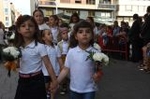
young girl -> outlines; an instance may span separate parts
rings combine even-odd
[[[69,34],[72,34],[73,29],[74,25],[80,21],[80,17],[79,17],[78,13],[73,13],[70,18],[69,24],[70,30]]]
[[[37,23],[39,27],[39,30],[50,29],[49,27],[44,20],[44,14],[42,10],[38,9],[33,12],[33,16]]]
[[[95,74],[94,67],[94,62],[91,60],[90,59],[86,60],[89,55],[90,54],[86,52],[88,51],[92,51],[97,52],[99,51],[92,47],[94,42],[94,37],[93,28],[91,24],[89,22],[85,21],[81,21],[74,26],[74,30],[71,39],[72,39],[70,43],[72,48],[71,48],[67,54],[65,64],[65,66],[58,77],[58,79],[57,79],[59,83],[64,79],[66,75],[70,72],[70,99],[94,99],[95,97],[95,93],[96,89],[97,89],[95,85],[95,81],[97,81],[97,78]]]
[[[51,62],[56,75],[57,76],[59,75],[60,71],[63,67],[63,63],[61,58],[61,54],[59,50],[58,52],[58,48],[54,45],[52,41],[53,41],[53,39],[52,34],[50,30],[42,30],[41,33],[42,41],[45,45],[46,49],[48,53],[48,56]],[[46,68],[45,67],[44,65],[42,69],[45,79],[45,83],[47,91],[48,94],[49,92],[48,87],[49,89],[50,78]],[[51,95],[51,99],[53,99],[52,97],[55,95]]]
[[[59,31],[59,24],[58,26],[59,19],[57,15],[51,15],[49,18],[49,26],[52,33],[53,39],[53,41],[56,45],[58,42],[59,40],[60,42],[60,38],[58,37]]]
[[[19,16],[16,23],[16,27],[15,44],[18,48],[20,48],[22,55],[19,61],[20,68],[19,69],[19,79],[15,97],[15,99],[46,99],[46,94],[44,81],[44,77],[42,71],[42,63],[43,61],[45,65],[52,80],[51,89],[52,93],[54,91],[53,89],[57,87],[58,83],[57,83],[55,74],[52,67],[51,63],[49,60],[46,49],[44,45],[38,42],[37,37],[37,35],[39,31],[38,26],[36,22],[32,16],[26,15],[22,15],[24,16]]]

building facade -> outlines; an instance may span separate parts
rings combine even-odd
[[[48,16],[54,14],[58,14],[62,13],[66,15],[70,15],[75,12],[77,12],[80,16],[80,18],[84,19],[88,16],[93,16],[96,22],[110,24],[112,24],[114,20],[123,21],[129,22],[130,26],[131,25],[133,21],[132,16],[136,13],[140,15],[138,16],[142,16],[146,13],[146,9],[150,4],[150,0],[39,0],[39,8],[43,10],[45,14],[45,16]]]
[[[10,26],[14,23],[15,17],[15,12],[13,4],[8,1],[10,0],[0,0],[1,1],[0,6],[0,21],[2,21],[5,26],[5,27],[9,27]]]
[[[94,18],[96,22],[109,24],[113,22],[115,19],[117,10],[118,10],[117,4],[117,0],[39,0],[39,8],[42,9],[45,14],[45,16],[48,16],[54,14],[62,14],[62,13],[66,15],[70,16],[75,12],[79,14],[81,19],[85,19],[87,16],[91,16],[94,17]]]
[[[16,8],[12,2],[10,1],[12,0],[0,0],[0,21],[2,21],[6,28],[11,26],[11,25],[15,24],[15,22],[19,15],[21,15],[21,13],[20,9],[16,9]],[[33,12],[38,6],[38,0],[30,0],[26,1],[23,2],[29,2],[28,7],[29,5],[30,10],[30,14],[31,16]]]
[[[135,15],[135,13],[142,17],[143,17],[146,12],[147,7],[150,6],[150,0],[118,0],[118,6],[119,4],[118,8],[119,7],[116,18],[118,21],[122,21],[123,20],[129,22],[130,26],[131,25],[133,20],[132,17],[134,13]]]

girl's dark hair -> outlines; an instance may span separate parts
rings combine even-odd
[[[67,27],[65,28],[69,28],[69,24],[67,23],[63,23],[59,26],[62,28]]]
[[[39,30],[38,25],[33,17],[29,15],[20,15],[17,20],[16,23],[16,30],[15,34],[16,32],[15,37],[15,42],[14,42],[17,47],[19,47],[25,44],[24,43],[23,36],[17,31],[19,30],[21,25],[25,22],[29,20],[30,20],[34,23],[35,27],[35,32],[33,36],[33,39],[35,39],[35,44],[36,46],[39,39],[38,37],[39,35]]]
[[[40,9],[36,9],[35,11],[34,9],[33,15],[33,17],[35,13],[39,11],[43,16],[44,18],[44,14],[42,10]]]
[[[90,28],[90,29],[92,33],[92,38],[90,42],[90,46],[91,44],[93,47],[94,41],[94,36],[93,27],[90,23],[85,20],[83,20],[79,21],[79,22],[75,24],[73,31],[70,37],[70,46],[68,46],[72,48],[77,46],[78,45],[78,41],[75,39],[75,35],[76,36],[79,29],[80,28]]]
[[[48,16],[54,18],[55,21],[57,21],[57,26],[59,22],[59,19],[57,15],[50,15],[52,16]]]
[[[91,20],[93,28],[94,26],[95,28],[95,25],[94,18],[89,16],[90,17],[86,17],[89,18]]]
[[[45,43],[45,41],[41,38],[45,36],[45,31],[47,30],[51,31],[48,29],[43,29],[45,30],[40,30],[40,43],[46,44]],[[51,43],[51,46],[54,47],[54,45],[55,44]]]
[[[150,6],[148,6],[146,11],[148,12],[146,13],[150,13]]]
[[[69,23],[73,23],[73,17],[76,17],[77,18],[77,22],[81,21],[80,20],[78,13],[73,13],[70,18],[70,19]]]

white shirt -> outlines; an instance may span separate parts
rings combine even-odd
[[[60,71],[60,67],[58,63],[58,59],[56,58],[61,57],[61,54],[56,50],[59,48],[55,47],[54,47],[46,45],[45,44],[48,55],[49,58],[53,67],[54,71],[57,77],[59,75]],[[47,70],[45,66],[43,66],[42,69],[44,76],[48,76],[49,75]],[[43,63],[43,65],[44,65],[44,64]]]
[[[58,43],[58,47],[59,49],[58,50],[60,51],[62,55],[67,55],[69,48],[69,41],[66,41],[62,40]]]
[[[93,63],[90,59],[86,60],[88,55],[90,54],[88,53],[84,50],[83,50],[77,46],[77,47],[70,49],[66,57],[65,66],[69,68],[70,70],[70,88],[71,90],[79,93],[83,93],[96,91],[97,88],[96,87],[93,79],[94,69],[94,61]],[[89,51],[96,51],[94,52],[98,51],[96,50],[92,47],[90,47],[86,50]]]
[[[42,23],[44,24],[38,25],[40,31],[41,30],[50,29],[48,25],[46,23]]]
[[[47,53],[47,52],[44,44],[38,43],[36,44],[38,45],[35,45],[35,41],[32,42],[24,48],[22,46],[21,49],[21,53],[22,55],[20,59],[20,68],[19,72],[25,74],[33,73],[37,72],[41,70],[43,65],[42,64],[42,57],[48,54]]]
[[[58,27],[50,27],[51,33],[52,31],[53,41],[54,43],[58,43],[57,37],[59,33],[59,31]]]

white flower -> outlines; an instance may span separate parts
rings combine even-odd
[[[93,57],[92,57],[94,61],[98,61],[104,63],[104,65],[107,65],[109,62],[109,57],[103,53],[94,53]]]
[[[101,47],[96,43],[95,42],[93,47],[96,49],[101,51]]]
[[[93,58],[94,61],[100,61],[101,62],[103,58],[102,55],[103,57],[102,53],[94,53]]]
[[[2,52],[7,53],[11,55],[15,58],[19,58],[17,57],[21,54],[20,53],[16,47],[8,47],[2,50],[4,51]]]

